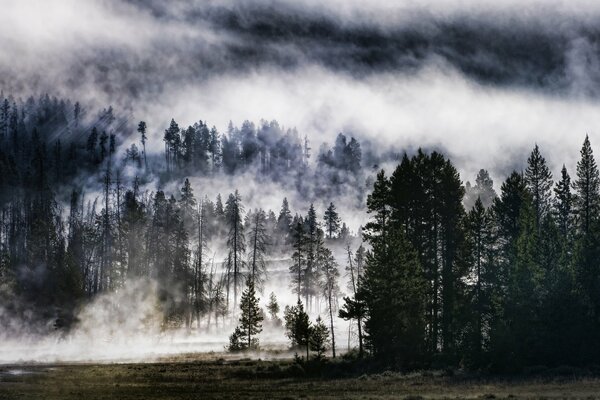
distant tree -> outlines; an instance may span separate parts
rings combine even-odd
[[[475,201],[479,198],[485,208],[489,208],[492,204],[497,195],[493,187],[493,182],[487,170],[483,169],[480,169],[476,177],[475,185],[471,186],[470,182],[467,182],[465,186],[465,195],[464,204],[466,210],[470,210],[474,205]]]
[[[87,141],[86,148],[89,155],[89,157],[92,162],[96,162],[96,147],[98,140],[98,132],[96,128],[97,127],[93,127],[87,139]]]
[[[276,298],[275,293],[271,292],[269,299],[269,302],[267,306],[267,311],[269,312],[271,323],[276,326],[281,326],[282,322],[278,315],[280,308]]]
[[[340,219],[335,206],[333,202],[331,202],[324,214],[325,228],[327,232],[329,239],[332,239],[338,232],[340,228]]]
[[[147,135],[146,137],[147,127],[146,122],[142,121],[140,121],[138,125],[138,129],[137,130],[140,134],[141,141],[142,145],[144,164],[146,171],[148,170],[147,156],[146,147]]]
[[[75,124],[75,127],[78,128],[81,114],[81,106],[79,102],[76,102],[74,106],[73,112],[73,116]]]
[[[287,198],[284,198],[282,204],[277,221],[277,230],[279,235],[283,238],[282,242],[286,243],[290,234],[292,227],[292,216],[290,211],[288,202]]]

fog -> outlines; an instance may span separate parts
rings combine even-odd
[[[363,166],[369,176],[379,167],[392,168],[394,155],[420,147],[441,150],[456,164],[464,181],[473,180],[479,168],[489,170],[497,186],[512,169],[521,170],[532,147],[537,143],[556,176],[563,163],[573,173],[582,141],[587,133],[596,150],[600,142],[600,64],[598,43],[600,4],[593,0],[501,1],[483,5],[475,0],[380,1],[336,0],[327,1],[255,0],[242,3],[226,0],[196,1],[25,0],[3,4],[0,19],[0,90],[23,98],[44,93],[79,100],[89,110],[112,106],[133,126],[144,119],[150,128],[148,150],[158,158],[164,148],[162,137],[172,117],[183,127],[202,119],[225,133],[229,122],[275,120],[309,138],[314,156],[322,143],[332,144],[339,132],[358,138],[363,148],[381,156],[381,163]],[[78,328],[67,334],[40,335],[28,331],[28,326],[13,326],[10,330],[21,334],[1,337],[0,362],[32,361],[151,360],[161,355],[223,350],[233,323],[216,332],[163,332],[157,313],[154,283],[143,281],[95,299],[78,311]],[[292,193],[278,182],[258,181],[252,170],[226,178],[191,177],[197,199],[240,191],[247,210],[260,207],[278,212],[283,197],[288,197],[292,211],[304,213],[314,200],[320,220],[329,199],[314,199],[314,193]],[[368,218],[353,191],[335,200],[343,220],[355,233]],[[281,261],[280,271],[260,295],[263,306],[271,290],[277,294],[281,306],[294,304],[295,295],[290,294],[286,261]],[[287,348],[283,331],[266,328],[260,343],[275,349]],[[99,195],[99,182],[90,178],[82,183],[89,201]],[[155,180],[142,189],[175,192],[182,182],[171,182],[161,188]],[[348,323],[337,321],[342,349],[347,341]],[[336,253],[342,271],[344,256],[339,248]],[[223,249],[212,248],[221,262]],[[138,138],[131,137],[123,143],[123,148]]]

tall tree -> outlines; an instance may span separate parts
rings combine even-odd
[[[336,355],[334,321],[334,313],[336,313],[338,306],[339,289],[338,280],[340,274],[335,260],[331,251],[324,246],[319,255],[319,259],[321,280],[320,284],[323,296],[326,302],[330,320],[330,327],[332,350],[333,359]]]
[[[561,172],[561,179],[556,184],[554,191],[555,196],[554,207],[556,220],[561,234],[566,239],[571,230],[573,219],[573,197],[571,191],[571,180],[569,175],[565,166],[563,165]]]
[[[593,223],[597,219],[600,203],[600,176],[588,136],[586,135],[581,151],[581,157],[577,164],[577,177],[573,186],[575,190],[574,207],[578,220],[578,229],[580,234],[589,234]]]
[[[234,311],[237,307],[237,298],[238,288],[242,281],[242,271],[245,267],[243,256],[246,250],[246,244],[243,223],[243,218],[244,208],[242,204],[242,199],[237,189],[234,194],[230,194],[226,203],[225,212],[225,216],[228,229],[227,248],[228,246],[228,296],[230,289],[230,284],[233,284],[234,301],[233,303]]]
[[[147,155],[146,151],[146,147],[147,135],[146,137],[147,127],[146,122],[142,121],[140,121],[138,125],[138,127],[137,131],[140,133],[140,137],[142,145],[143,152],[144,164],[146,171],[148,171]]]
[[[266,277],[266,262],[265,258],[267,254],[268,239],[267,228],[267,220],[266,213],[261,208],[253,212],[249,212],[246,217],[246,223],[248,234],[250,248],[248,254],[248,265],[250,274],[250,278],[253,282],[255,286],[262,290]]]
[[[327,234],[329,239],[332,239],[338,232],[340,228],[340,218],[336,210],[336,208],[333,202],[330,202],[330,204],[327,208],[324,215],[325,227]]]
[[[542,219],[550,210],[551,202],[551,192],[553,183],[552,178],[552,174],[549,169],[544,158],[540,153],[538,145],[536,144],[527,161],[528,165],[525,174],[525,182],[530,193],[537,226],[540,228]]]

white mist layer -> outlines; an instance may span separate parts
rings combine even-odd
[[[75,329],[68,333],[56,331],[52,326],[54,321],[48,321],[48,335],[29,334],[25,325],[16,336],[7,337],[0,332],[0,364],[75,362],[153,362],[166,357],[179,356],[202,358],[207,355],[226,357],[225,348],[237,322],[228,316],[215,327],[213,316],[209,330],[206,318],[202,319],[199,330],[195,323],[189,330],[185,328],[163,330],[161,326],[162,316],[158,310],[158,302],[155,283],[146,280],[130,281],[118,291],[101,294],[76,315],[79,321]],[[292,356],[293,352],[288,352],[289,342],[281,328],[272,328],[266,316],[262,332],[259,336],[261,351],[240,355],[266,359]],[[296,304],[296,296],[291,294],[281,270],[275,279],[267,283],[263,294],[259,294],[261,306],[264,310],[271,290],[277,295],[281,310],[279,315],[282,319],[284,306]],[[336,319],[335,324],[337,348],[342,353],[355,343],[348,342],[348,322]],[[322,305],[320,314],[327,323],[325,309]],[[319,313],[315,312],[310,315],[313,322]]]

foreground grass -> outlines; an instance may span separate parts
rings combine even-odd
[[[389,372],[342,379],[330,379],[286,376],[286,371],[294,369],[290,361],[271,361],[249,360],[234,361],[216,360],[183,361],[179,360],[148,364],[81,364],[59,365],[7,366],[0,367],[0,399],[215,399],[220,398],[281,399],[308,398],[322,399],[335,398],[360,399],[450,399],[463,398],[498,399],[502,398],[521,399],[600,399],[600,378],[563,378],[518,380],[512,379],[489,379],[460,376],[450,377],[430,373],[403,375]]]

